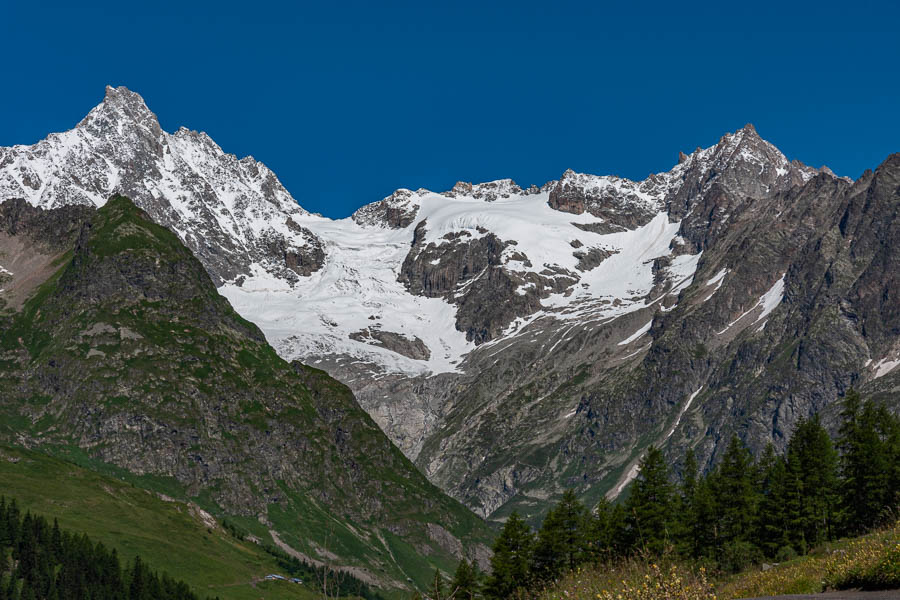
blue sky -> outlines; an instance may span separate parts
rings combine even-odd
[[[0,79],[0,145],[36,142],[50,132],[71,128],[102,98],[105,84],[124,85],[140,93],[169,132],[182,125],[207,132],[228,152],[257,157],[272,168],[304,208],[338,218],[401,187],[445,190],[458,180],[478,182],[510,176],[523,186],[557,178],[566,169],[636,178],[672,167],[679,151],[714,144],[722,134],[751,122],[789,157],[854,177],[900,149],[900,9],[888,2],[743,3],[631,2],[632,8],[595,2],[333,2],[329,3],[183,2],[90,3],[10,2],[3,7],[0,24],[5,56]]]

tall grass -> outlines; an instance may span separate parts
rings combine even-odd
[[[716,600],[715,591],[703,568],[694,569],[668,561],[655,562],[639,556],[610,563],[593,565],[576,570],[535,596],[536,600]]]
[[[728,600],[746,597],[811,593],[833,590],[860,588],[865,589],[900,589],[900,520],[893,526],[861,537],[831,542],[817,548],[808,555],[763,569],[759,567],[734,575],[708,573],[703,567],[693,566],[666,556],[658,561],[641,556],[589,565],[572,572],[546,588],[527,594],[531,600]]]
[[[806,556],[777,565],[767,570],[755,569],[736,576],[719,587],[720,596],[723,600],[746,597],[803,593],[816,593],[831,589],[835,590],[856,588],[869,589],[889,589],[900,588],[900,520],[893,526],[858,538],[846,539],[824,545]]]

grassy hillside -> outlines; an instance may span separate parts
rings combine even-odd
[[[844,589],[900,589],[900,521],[894,526],[868,535],[831,542],[816,549],[808,555],[780,564],[754,568],[736,575],[719,575],[708,573],[698,565],[664,557],[651,559],[637,557],[582,567],[544,590],[532,592],[531,596],[543,600],[729,600],[749,597],[812,593]]]
[[[196,507],[180,502],[164,500],[160,495],[124,482],[39,453],[4,446],[0,448],[0,489],[4,495],[16,499],[22,509],[59,520],[61,528],[88,534],[91,538],[117,550],[122,559],[130,560],[138,554],[154,569],[166,571],[173,577],[184,580],[200,595],[218,596],[223,599],[307,599],[316,597],[315,584],[303,585],[259,581],[269,573],[284,573],[274,557],[252,542],[237,540],[215,522],[207,522]]]
[[[809,593],[817,593],[829,589],[897,589],[900,593],[900,521],[893,526],[864,536],[844,539],[825,544],[807,555],[765,569],[755,569],[730,578],[719,587],[720,598],[727,599],[755,596]]]

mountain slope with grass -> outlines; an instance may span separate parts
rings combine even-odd
[[[78,534],[82,533],[116,551],[123,562],[131,563],[137,555],[152,568],[165,571],[175,578],[185,581],[197,595],[239,600],[264,597],[269,599],[312,598],[318,594],[314,580],[305,585],[275,585],[264,580],[265,574],[284,573],[276,558],[251,541],[239,541],[214,520],[210,520],[197,505],[177,501],[111,476],[107,476],[41,453],[7,446],[0,448],[0,476],[7,499],[15,498],[20,510],[58,520],[61,528]]]
[[[44,211],[13,200],[0,205],[0,219],[7,248],[16,247],[18,256],[46,264],[46,277],[20,306],[6,306],[2,318],[1,437],[7,442],[64,457],[99,471],[111,473],[173,498],[192,501],[212,515],[229,518],[248,533],[313,561],[339,565],[373,586],[392,588],[424,584],[436,565],[449,570],[466,547],[475,553],[490,536],[484,523],[425,479],[358,406],[350,390],[321,371],[280,359],[256,326],[237,315],[217,291],[206,271],[179,239],[124,197],[114,197],[99,209]],[[27,288],[22,271],[7,283],[13,289]]]

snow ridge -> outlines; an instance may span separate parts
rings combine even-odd
[[[139,95],[124,88],[107,88],[105,99],[72,130],[51,135],[34,145],[0,148],[0,200],[18,197],[44,209],[71,204],[101,206],[113,193],[127,194],[156,221],[170,228],[196,254],[240,314],[257,324],[283,358],[314,361],[327,357],[370,365],[382,373],[426,374],[456,371],[474,347],[457,328],[457,307],[448,300],[413,295],[397,279],[421,222],[425,243],[439,247],[492,235],[503,242],[502,269],[521,276],[520,297],[529,294],[539,279],[562,282],[541,298],[536,313],[515,318],[488,346],[517,335],[542,318],[571,323],[608,319],[653,306],[661,299],[649,297],[661,276],[670,283],[667,294],[675,295],[692,283],[701,255],[674,251],[681,225],[667,213],[667,201],[681,190],[689,174],[698,174],[704,187],[727,175],[729,164],[777,172],[777,182],[811,177],[814,171],[790,162],[748,126],[711,147],[694,151],[671,170],[639,181],[566,171],[559,180],[524,189],[508,178],[477,184],[460,182],[446,192],[401,189],[382,200],[362,207],[348,219],[332,220],[305,212],[266,166],[249,157],[241,158],[225,153],[207,134],[182,128],[167,134]],[[429,358],[411,358],[380,345],[359,332],[373,328],[425,346]],[[776,307],[783,293],[783,279],[752,308],[762,308],[761,320]],[[628,345],[649,331],[649,323],[620,344]],[[723,270],[706,284],[720,286],[728,270]],[[588,249],[594,253],[588,266],[580,265]],[[658,258],[667,265],[657,274],[652,267]],[[565,206],[552,207],[554,194]],[[468,279],[464,285],[481,285],[480,280]]]

